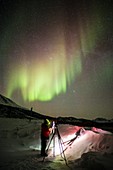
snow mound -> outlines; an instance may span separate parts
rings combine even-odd
[[[28,119],[0,118],[0,149],[1,153],[0,166],[0,170],[9,169],[9,170],[16,169],[22,169],[20,170],[28,169],[53,170],[59,170],[63,168],[66,170],[70,169],[69,167],[73,170],[75,169],[80,170],[88,170],[92,169],[92,170],[96,169],[109,170],[113,169],[113,163],[112,165],[113,155],[113,134],[109,132],[105,131],[101,131],[101,129],[96,129],[97,133],[90,130],[85,130],[81,131],[80,136],[76,137],[76,133],[80,127],[71,125],[58,125],[58,128],[62,142],[63,149],[65,150],[64,154],[66,158],[68,164],[67,166],[63,156],[60,151],[59,144],[58,136],[55,134],[55,149],[53,146],[53,140],[51,143],[48,153],[49,154],[47,158],[46,157],[43,163],[43,157],[40,157],[40,147],[41,149],[40,142],[41,144],[40,137],[40,132],[42,120],[33,120],[29,121]],[[71,145],[68,145],[72,139],[74,139]],[[53,148],[55,151],[55,157],[53,154]]]

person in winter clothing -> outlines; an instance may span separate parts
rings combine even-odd
[[[46,152],[46,148],[49,138],[51,131],[50,125],[50,121],[47,119],[45,119],[41,126],[41,156],[48,156]]]

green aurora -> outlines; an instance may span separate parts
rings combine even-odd
[[[20,105],[29,108],[33,107],[34,110],[47,115],[62,116],[70,116],[95,119],[93,117],[101,117],[112,118],[113,112],[113,34],[113,6],[111,0],[98,1],[92,0],[85,1],[83,0],[75,1],[77,0],[59,0],[55,1],[51,0],[26,0],[18,0],[14,1],[2,0],[0,2],[0,93],[11,99]]]
[[[68,35],[67,35],[69,31],[65,30],[66,22],[62,23],[58,21],[59,27],[57,25],[54,31],[52,27],[51,29],[54,33],[51,34],[49,30],[49,37],[48,35],[49,42],[46,46],[46,50],[42,49],[42,50],[39,54],[37,50],[31,54],[26,53],[26,51],[20,54],[22,56],[14,57],[17,58],[17,62],[15,59],[9,67],[8,76],[7,96],[11,98],[11,97],[16,90],[20,90],[24,100],[27,101],[37,101],[35,100],[43,101],[47,101],[51,100],[56,96],[62,93],[66,93],[67,89],[73,81],[75,81],[78,76],[82,73],[82,60],[84,60],[88,53],[92,52],[98,42],[99,38],[104,34],[105,30],[105,26],[102,21],[100,13],[101,12],[93,11],[89,13],[93,16],[88,18],[84,21],[80,15],[76,18],[78,25],[76,29],[76,25],[72,24],[74,29],[71,36],[78,33],[77,38],[72,38]],[[65,38],[70,39],[69,48]],[[100,30],[100,26],[104,28],[101,32]],[[20,23],[20,18],[16,20]],[[23,61],[18,60],[19,57]],[[34,50],[33,45],[32,46],[32,50]],[[30,62],[28,61],[30,57]]]

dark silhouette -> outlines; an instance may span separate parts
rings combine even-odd
[[[48,156],[46,152],[46,148],[49,138],[51,131],[50,125],[50,121],[48,119],[44,119],[44,121],[41,126],[41,156]]]

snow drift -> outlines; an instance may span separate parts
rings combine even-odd
[[[78,138],[74,140],[71,146],[63,145],[64,150],[67,146],[67,148],[64,152],[68,163],[68,167],[65,163],[64,159],[61,157],[58,142],[58,138],[56,134],[55,139],[56,143],[55,144],[55,158],[53,155],[53,145],[52,141],[49,150],[49,155],[42,164],[43,158],[40,157],[40,129],[42,120],[35,120],[29,121],[28,119],[0,118],[0,143],[1,157],[0,168],[1,170],[5,169],[40,169],[60,169],[63,167],[75,169],[75,168],[82,169],[86,168],[87,169],[97,168],[108,169],[112,169],[113,167],[112,163],[113,155],[113,137],[112,133],[98,129],[91,129],[96,131],[87,130],[83,130]],[[80,127],[71,125],[58,125],[58,129],[61,137],[64,143],[74,138],[77,131]]]

